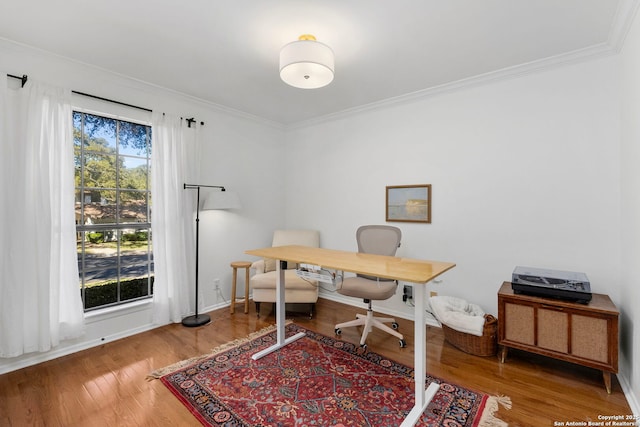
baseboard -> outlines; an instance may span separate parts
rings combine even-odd
[[[0,367],[0,374],[3,374],[31,366],[65,356],[95,347],[120,339],[128,337],[157,328],[159,325],[149,324],[97,339],[81,342],[83,343],[73,344],[53,349],[45,353],[33,353],[14,362],[2,363]]]
[[[621,372],[616,375],[620,384],[626,399],[634,416],[636,417],[636,420],[640,419],[640,404],[637,397],[634,392],[630,384],[629,378],[626,374],[626,372]],[[623,355],[620,355],[619,366],[631,366],[631,364],[625,359]]]
[[[633,393],[633,391],[627,380],[626,376],[618,374],[617,378],[620,384],[626,399],[629,405],[634,416],[638,419],[640,418],[640,406],[638,401]]]
[[[221,308],[228,307],[230,306],[230,302],[224,302],[222,303],[217,303],[203,308],[201,312],[204,313],[206,313],[217,310]]]
[[[16,360],[0,359],[0,375],[52,360],[121,339],[125,338],[163,326],[158,324],[148,323],[113,334],[76,343],[70,342],[63,343],[57,347],[47,352],[43,353],[34,352],[30,354],[17,357]],[[101,312],[91,313],[87,316],[86,323],[89,324],[120,316],[124,313],[129,313],[144,310],[144,303],[133,304],[128,307],[119,307],[118,310],[104,310]],[[219,309],[231,305],[225,302],[203,308],[203,313]]]

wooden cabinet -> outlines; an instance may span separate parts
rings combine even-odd
[[[593,294],[592,300],[587,304],[583,304],[554,299],[531,296],[514,293],[510,282],[504,282],[498,293],[498,344],[502,346],[499,359],[504,363],[509,347],[527,351],[594,368],[602,371],[607,392],[611,393],[611,373],[618,373],[618,324],[619,312],[608,296],[601,294]]]

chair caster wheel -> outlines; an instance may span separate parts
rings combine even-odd
[[[361,344],[360,347],[361,348],[364,350],[368,349],[367,348],[367,344]]]
[[[393,322],[391,325],[392,329],[396,330],[400,327],[399,326],[397,322]]]
[[[340,328],[336,328],[334,331],[336,335],[341,335],[341,331],[342,332]]]
[[[406,346],[406,341],[403,339],[399,340],[400,349],[401,348],[405,348]]]

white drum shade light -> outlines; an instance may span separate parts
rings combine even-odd
[[[298,40],[285,45],[280,52],[280,77],[286,83],[296,88],[309,89],[321,88],[331,83],[334,77],[334,53],[330,47],[317,41],[313,35],[306,34],[300,36]]]

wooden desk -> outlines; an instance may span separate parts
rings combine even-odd
[[[285,339],[284,269],[281,268],[281,261],[318,265],[326,269],[363,274],[418,284],[425,284],[456,265],[451,263],[385,256],[302,246],[279,246],[245,251],[248,255],[277,259],[276,305],[277,344],[253,355],[253,359],[256,360],[302,337],[304,332]],[[432,383],[426,390],[426,331],[425,286],[414,286],[414,300],[415,304],[414,333],[415,346],[414,355],[415,405],[400,426],[414,426],[439,388],[438,384]]]

